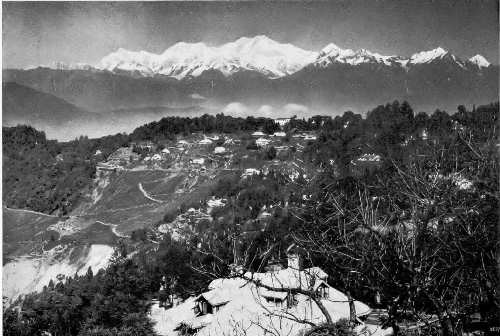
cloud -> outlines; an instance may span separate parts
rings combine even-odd
[[[203,100],[207,98],[197,93],[194,93],[190,95],[190,98],[198,100]]]
[[[297,104],[290,103],[283,106],[283,112],[290,116],[295,115],[305,115],[309,113],[309,108],[306,106],[298,104]]]
[[[239,102],[231,102],[223,108],[222,112],[225,114],[236,116],[246,116],[252,114],[249,112],[251,112],[249,108],[245,105]]]
[[[256,115],[266,117],[270,117],[270,118],[274,117],[275,111],[273,107],[269,105],[263,105],[257,109],[256,114]]]

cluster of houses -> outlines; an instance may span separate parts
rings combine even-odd
[[[273,142],[273,138],[283,138],[287,136],[286,132],[279,131],[272,134],[267,135],[261,131],[256,131],[252,133],[252,137],[256,138],[255,143],[260,148],[265,148]],[[313,141],[317,139],[317,137],[315,134],[308,132],[299,132],[292,135],[292,138],[298,139],[302,139],[305,141]]]

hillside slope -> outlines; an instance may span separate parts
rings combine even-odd
[[[3,101],[2,106],[3,110],[2,121],[4,125],[14,125],[18,123],[27,123],[34,125],[41,123],[49,123],[56,125],[75,120],[91,120],[95,118],[95,114],[90,113],[52,94],[41,92],[29,87],[24,86],[14,82],[4,82],[2,86],[3,94]]]

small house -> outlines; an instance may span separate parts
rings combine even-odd
[[[277,118],[276,117],[275,122],[281,126],[279,127],[282,127],[289,123],[291,119],[292,118]]]
[[[271,141],[268,139],[264,138],[260,137],[262,138],[258,138],[255,142],[257,146],[263,148],[263,147],[267,147],[270,143]]]
[[[247,168],[242,175],[242,179],[243,178],[254,175],[258,175],[262,172],[260,170],[253,168]]]
[[[256,131],[252,133],[252,136],[257,137],[261,137],[266,135],[261,131]]]
[[[226,150],[224,147],[218,146],[219,147],[215,147],[214,152],[216,154],[223,154],[227,151]]]
[[[223,306],[230,301],[218,295],[212,295],[215,293],[209,292],[199,295],[195,301],[195,305],[194,309],[197,316],[200,316],[208,314],[212,314],[219,311]]]
[[[209,145],[213,143],[213,141],[208,138],[205,138],[201,140],[198,143],[201,145]]]
[[[205,163],[205,159],[203,158],[194,158],[196,159],[192,159],[189,161],[193,164],[198,165],[203,165]]]

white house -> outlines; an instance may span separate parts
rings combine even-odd
[[[157,153],[155,154],[151,157],[151,160],[156,161],[158,161],[162,159],[161,155]]]
[[[378,162],[381,160],[381,156],[377,154],[373,154],[365,153],[357,159],[358,161],[367,162]]]
[[[257,146],[263,148],[261,147],[265,147],[268,146],[271,141],[271,140],[264,138],[260,137],[262,138],[258,138],[255,142]]]
[[[213,141],[208,138],[205,138],[201,140],[198,143],[201,145],[208,145],[213,143]]]
[[[278,124],[282,127],[286,125],[288,123],[289,123],[291,118],[277,118],[276,117],[275,122]]]
[[[425,141],[428,140],[428,132],[426,128],[422,129],[419,133],[419,137],[423,140]]]
[[[242,179],[243,178],[254,175],[258,175],[262,172],[260,170],[253,168],[247,168],[242,175]]]
[[[217,154],[223,154],[227,151],[226,150],[224,147],[218,146],[214,148],[214,153]]]
[[[315,324],[322,324],[326,320],[320,308],[310,296],[297,293],[290,289],[299,289],[316,292],[321,303],[334,321],[344,318],[350,318],[353,310],[359,323],[357,329],[369,336],[391,335],[392,330],[363,324],[358,318],[369,314],[372,310],[365,303],[350,299],[343,293],[327,284],[328,276],[320,267],[302,268],[300,254],[293,249],[288,249],[287,269],[281,266],[268,268],[268,272],[256,273],[237,273],[234,277],[215,279],[210,283],[206,292],[186,300],[181,304],[168,310],[153,306],[151,313],[152,320],[156,322],[155,329],[161,335],[176,335],[178,329],[182,324],[196,330],[198,336],[243,334],[257,336],[267,336],[266,330],[273,330],[273,335],[286,335],[295,336],[303,334],[311,326],[300,321],[305,320]]]
[[[205,163],[205,159],[203,158],[194,158],[196,159],[192,159],[189,161],[193,164],[202,165]]]
[[[261,137],[266,135],[261,131],[256,131],[252,133],[252,136],[257,137]]]
[[[307,134],[304,138],[304,140],[308,141],[312,141],[317,139],[316,135]]]

